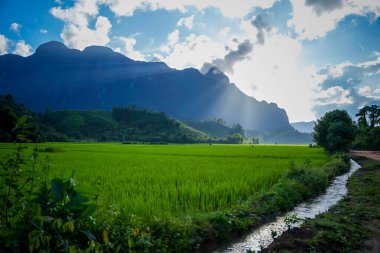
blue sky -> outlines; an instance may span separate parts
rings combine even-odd
[[[0,54],[13,53],[27,57],[42,43],[53,40],[61,41],[69,47],[82,50],[89,45],[100,45],[109,47],[133,59],[151,61],[163,61],[173,68],[182,69],[190,66],[206,72],[210,66],[215,66],[222,70],[243,92],[258,99],[276,103],[287,111],[290,121],[312,120],[329,110],[336,108],[347,109],[352,115],[358,108],[368,104],[380,104],[380,2],[376,0],[206,0],[45,0],[34,1],[27,0],[0,0]]]

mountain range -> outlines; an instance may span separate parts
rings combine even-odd
[[[198,121],[221,118],[229,125],[239,123],[246,129],[265,131],[272,131],[286,129],[291,129],[286,112],[274,103],[261,102],[243,93],[219,69],[211,68],[205,75],[193,68],[178,70],[169,67],[163,62],[153,62],[135,61],[106,47],[94,46],[87,47],[82,51],[68,48],[60,42],[53,41],[41,45],[36,49],[35,53],[27,57],[11,54],[0,56],[0,94],[10,94],[14,96],[17,102],[21,102],[33,111],[38,112],[74,109],[79,110],[95,109],[100,110],[111,110],[113,107],[135,105],[142,108],[166,113],[168,116],[182,120],[194,120]]]

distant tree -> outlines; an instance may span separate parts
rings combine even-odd
[[[259,137],[253,137],[251,140],[252,144],[259,144]]]
[[[245,135],[243,127],[238,123],[236,124],[234,124],[231,129],[230,133],[231,135],[234,134],[239,134],[244,137]]]
[[[227,137],[227,143],[234,144],[242,144],[244,139],[242,135],[238,133],[235,133]]]
[[[354,124],[347,111],[343,110],[334,110],[327,113],[322,117],[318,120],[314,128],[314,132],[313,136],[314,140],[317,144],[321,146],[330,153],[339,152],[346,152],[350,150],[351,145],[355,138],[356,128]]]
[[[218,124],[223,125],[225,125],[226,124],[224,120],[220,118],[218,118],[218,120],[217,118],[215,122]]]

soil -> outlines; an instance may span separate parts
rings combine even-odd
[[[364,157],[362,156],[378,161],[380,161],[380,151],[352,151],[351,154],[354,158],[356,155],[356,157],[360,156]]]
[[[319,216],[312,220],[306,222],[303,226],[287,231],[278,238],[267,248],[261,252],[365,252],[369,253],[380,252],[380,203],[377,203],[380,195],[380,165],[374,166],[367,168],[366,166],[368,159],[362,158],[364,157],[375,160],[380,162],[380,152],[372,151],[353,151],[352,156],[357,158],[357,162],[363,161],[364,166],[352,176],[352,183],[348,185],[349,189],[348,196],[328,212]],[[352,224],[352,233],[348,233],[348,238],[341,239],[338,231],[333,230],[342,226],[346,226],[345,229],[349,228]],[[329,221],[330,228],[318,226],[318,222],[322,224]],[[338,239],[332,239],[320,235],[323,234],[334,237],[334,232]],[[350,222],[343,222],[348,219]]]

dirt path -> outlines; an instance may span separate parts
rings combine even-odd
[[[353,151],[351,152],[352,156],[362,156],[375,160],[380,161],[380,151]]]

